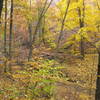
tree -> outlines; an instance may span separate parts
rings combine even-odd
[[[97,75],[96,88],[95,100],[100,100],[100,51],[98,54],[98,66]]]
[[[95,100],[100,100],[100,42],[99,40],[99,44],[98,55],[98,63],[97,70],[97,74],[96,87]],[[99,31],[100,25],[97,25],[98,31],[100,34],[100,29]],[[98,7],[99,12],[100,10],[99,5],[97,5]]]
[[[62,21],[60,33],[58,38],[57,47],[58,48],[59,48],[60,40],[61,40],[64,27],[64,25],[68,11],[70,3],[70,0],[68,0],[66,8],[64,17]]]
[[[84,28],[84,23],[85,25],[84,21],[85,13],[85,5],[84,0],[82,2],[82,8],[78,8],[79,21],[80,29]],[[84,46],[83,37],[80,32],[81,39],[80,42],[80,53],[82,57],[83,59],[84,57]],[[82,10],[81,11],[81,9],[82,9]]]
[[[9,52],[8,50],[9,56],[9,60],[13,59],[12,58],[12,41],[13,29],[13,0],[11,0],[11,4],[10,13],[10,27],[9,40]],[[11,66],[9,66],[9,70],[11,71]]]
[[[7,0],[5,0],[5,19],[4,32],[4,51],[5,59],[7,56],[7,47],[6,49],[7,45]],[[5,65],[4,72],[6,72],[6,62],[5,60]]]
[[[5,25],[4,32],[4,53],[6,56],[6,35],[7,31],[6,33],[7,29],[7,0],[5,0],[5,23],[4,27]]]
[[[1,15],[3,7],[3,1],[5,0],[0,0],[0,21],[1,19]]]
[[[33,37],[32,32],[32,20],[30,20],[29,23],[28,27],[29,33],[29,43],[32,44],[32,35]],[[30,10],[31,12],[32,5],[32,1],[30,0]],[[28,60],[29,62],[31,54],[31,53],[29,53]],[[31,49],[31,44],[30,47]]]
[[[0,0],[0,18],[1,16],[3,5],[3,1],[5,0]]]
[[[28,60],[30,60],[32,56],[33,44],[35,42],[36,36],[37,35],[37,32],[40,25],[40,24],[45,14],[45,15],[53,0],[50,1],[49,4],[47,2],[48,2],[48,0],[45,0],[45,2],[40,15],[37,22],[37,24],[35,28],[34,33],[32,38],[32,41],[30,45],[29,56],[28,56]],[[48,5],[47,4],[48,4]]]

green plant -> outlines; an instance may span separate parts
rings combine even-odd
[[[55,87],[55,82],[64,78],[64,76],[61,71],[60,69],[64,68],[62,67],[63,66],[59,67],[56,61],[52,60],[47,60],[41,59],[36,62],[32,61],[34,62],[27,62],[25,65],[26,69],[22,71],[18,71],[17,73],[13,74],[14,79],[19,80],[20,80],[20,82],[24,84],[23,89],[24,87],[26,97],[31,99],[36,98],[40,98],[42,97],[47,98],[51,98],[53,95],[53,91]],[[39,64],[36,63],[40,62],[39,63]]]

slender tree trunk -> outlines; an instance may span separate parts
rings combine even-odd
[[[43,20],[42,33],[42,41],[45,46],[45,36],[44,38],[45,32],[45,15],[43,19]]]
[[[7,47],[6,49],[7,45],[6,43],[7,43],[6,39],[7,33],[6,35],[7,31],[7,0],[5,0],[5,20],[4,33],[4,54],[6,59],[7,55]],[[7,68],[6,62],[5,60],[5,65],[4,72],[8,71],[7,70],[7,69],[6,66]]]
[[[3,5],[3,0],[0,0],[0,18],[1,16]]]
[[[59,38],[58,36],[57,48],[59,48],[60,43],[63,33],[64,25],[68,11],[70,3],[70,0],[68,0],[68,1],[65,13],[64,18],[63,17],[61,28]]]
[[[33,37],[32,32],[32,23],[33,22],[29,21],[29,27],[28,25],[29,35],[29,40],[30,44],[29,48],[30,46],[29,51],[28,60],[29,62],[32,54],[31,48],[32,40],[32,35]],[[32,2],[32,1],[30,0],[30,10],[31,12]]]
[[[12,41],[13,29],[12,31],[13,27],[13,0],[11,0],[11,5],[10,18],[10,28],[9,41],[9,53],[8,51],[9,55],[9,60],[13,59],[12,58]],[[9,71],[11,71],[11,66],[9,66]]]
[[[31,46],[32,42],[32,35],[33,37],[32,32],[32,24],[30,23],[28,28],[29,32],[29,43],[30,41],[29,48],[30,46],[29,51],[28,60],[29,62],[32,54]]]
[[[6,57],[6,38],[7,26],[7,0],[5,0],[5,19],[4,32],[4,53]]]
[[[51,4],[53,0],[51,0],[47,7],[46,8],[47,2],[49,0],[46,0],[44,4],[44,6],[42,10],[39,18],[37,24],[33,35],[31,44],[30,45],[29,55],[28,59],[29,61],[32,57],[33,44],[35,41],[35,40],[37,33],[39,27],[42,19],[46,13]]]
[[[45,14],[41,20],[40,24],[38,28],[38,37],[36,38],[40,39],[37,41],[39,42],[38,46],[42,45],[40,44],[45,42],[43,40],[44,35],[44,31],[45,21]],[[40,6],[38,9],[38,20],[41,15],[41,12],[43,8]]]
[[[51,0],[47,7],[46,8],[47,2],[49,0],[46,0],[44,6],[42,10],[39,18],[34,32],[32,43],[34,43],[35,39],[38,29],[38,28],[40,25],[42,19],[46,13],[51,4],[53,0]]]
[[[100,100],[100,51],[98,54],[98,64],[97,77],[96,87],[95,100]]]
[[[82,12],[80,8],[78,8],[79,21],[80,28],[81,30],[84,26],[84,22],[85,12],[85,7],[84,0],[83,1],[83,7]],[[84,38],[80,32],[81,39],[80,42],[80,53],[83,59],[84,57]]]
[[[96,87],[95,100],[100,100],[100,46],[98,49],[97,47],[98,55],[98,65],[97,68],[98,66],[97,70],[97,74]],[[98,33],[100,33],[99,27],[100,27],[99,25],[97,28],[98,29]]]
[[[3,7],[3,1],[5,0],[0,0],[0,24],[1,22],[1,15]]]

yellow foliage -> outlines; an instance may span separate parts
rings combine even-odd
[[[13,74],[13,76],[12,74],[13,78],[17,78],[22,79],[28,78],[30,76],[27,74]]]
[[[80,100],[90,100],[88,95],[84,94],[80,94],[79,96]]]

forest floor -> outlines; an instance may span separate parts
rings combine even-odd
[[[67,81],[59,82],[61,81],[56,82],[56,87],[54,91],[53,98],[49,99],[52,100],[94,100],[95,94],[95,85],[96,81],[97,59],[97,54],[89,54],[85,55],[85,59],[84,60],[71,56],[70,56],[67,54],[58,53],[58,54],[53,52],[51,53],[52,52],[47,53],[46,51],[42,52],[43,53],[37,52],[40,53],[38,56],[41,56],[45,58],[46,59],[52,60],[53,59],[57,61],[55,62],[59,62],[60,65],[64,66],[63,70],[62,68],[62,71],[66,76]],[[11,90],[11,86],[14,90],[17,88],[20,88],[22,84],[14,79],[9,73],[4,73],[3,74],[1,69],[0,80],[0,100],[32,100],[30,99],[26,99],[22,97],[21,98],[9,99],[8,98],[9,95],[8,90]],[[24,70],[20,67],[19,67],[15,64],[14,66],[13,64],[13,73],[14,73],[18,70]],[[0,67],[2,67],[2,61],[0,61]],[[6,88],[6,93],[3,93],[3,89],[4,91]],[[35,53],[35,57],[37,56],[36,51]],[[15,86],[17,87],[15,89],[12,87]],[[42,100],[43,98],[39,99],[35,99],[38,100]],[[15,67],[17,66],[17,68]]]

